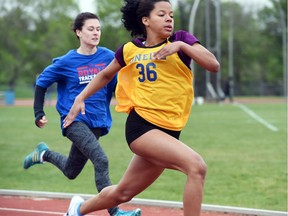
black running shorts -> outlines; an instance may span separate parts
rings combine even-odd
[[[179,139],[179,138],[181,131],[174,131],[162,128],[152,124],[144,119],[136,113],[137,112],[133,109],[129,114],[126,121],[126,128],[125,132],[126,140],[129,146],[135,139],[136,139],[145,133],[153,129],[158,129],[172,136],[177,139]]]

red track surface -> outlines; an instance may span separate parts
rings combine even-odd
[[[69,206],[70,200],[64,199],[52,199],[34,198],[28,197],[6,196],[0,196],[0,216],[34,216],[39,215],[44,216],[59,215],[63,215]],[[120,206],[123,210],[131,210],[135,208],[142,208],[142,216],[183,216],[183,210],[176,208],[170,208],[150,206],[142,206],[124,204]],[[223,213],[209,212],[203,212],[200,216],[237,216],[234,214]],[[105,216],[109,216],[106,210],[102,210],[89,215]]]

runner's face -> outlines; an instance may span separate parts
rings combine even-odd
[[[155,2],[154,8],[150,13],[149,17],[143,18],[147,31],[147,33],[156,34],[160,36],[160,35],[164,38],[168,37],[172,34],[174,26],[173,11],[171,4],[168,2],[161,1],[156,3]]]
[[[81,44],[84,44],[90,46],[96,46],[99,44],[101,35],[101,28],[100,23],[98,19],[87,19],[84,24],[82,28],[82,30],[77,30],[77,34],[79,38]]]

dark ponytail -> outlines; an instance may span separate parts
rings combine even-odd
[[[141,20],[142,18],[137,15],[137,11],[140,3],[140,0],[125,0],[124,6],[121,9],[122,14],[122,18],[121,20],[124,26],[127,30],[127,31],[131,32],[131,36],[142,36],[143,34],[143,27],[144,27]]]

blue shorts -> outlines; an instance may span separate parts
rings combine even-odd
[[[126,127],[125,132],[126,140],[129,146],[135,139],[136,139],[145,133],[153,129],[158,129],[172,136],[177,139],[179,139],[181,131],[174,131],[162,128],[150,123],[137,114],[135,110],[133,108],[129,114],[126,121]]]

